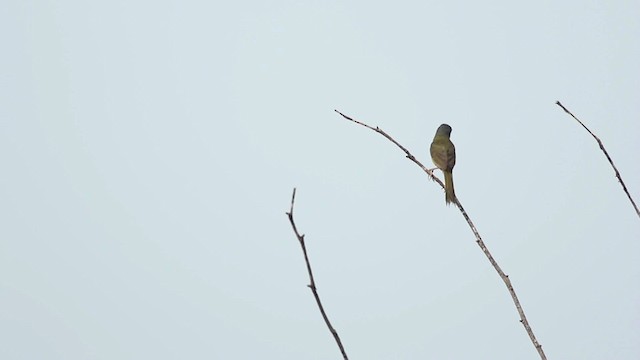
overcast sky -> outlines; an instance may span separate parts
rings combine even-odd
[[[333,109],[384,129],[430,167],[429,145],[439,124],[449,123],[458,154],[454,175],[456,193],[500,265],[511,279],[535,333],[550,359],[640,359],[640,221],[594,139],[554,103],[559,99],[602,139],[636,201],[640,201],[640,26],[638,1],[403,1],[391,3],[364,1],[7,1],[0,16],[0,359],[340,359],[340,354],[314,303],[300,249],[286,218],[293,186],[299,188],[295,212],[299,229],[305,234],[321,297],[351,359],[540,359],[519,320],[506,288],[481,251],[458,209],[444,204],[444,191],[383,136],[340,118]]]

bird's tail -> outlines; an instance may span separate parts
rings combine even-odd
[[[454,188],[453,180],[452,176],[452,172],[444,172],[445,184],[445,189],[446,195],[445,200],[447,205],[455,201],[456,198]]]

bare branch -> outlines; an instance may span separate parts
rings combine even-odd
[[[459,201],[457,196],[455,202],[472,231],[476,239],[476,242],[501,278],[506,286],[511,296],[520,317],[520,320],[542,360],[546,360],[546,356],[541,346],[537,340],[529,324],[521,304],[512,285],[508,275],[504,273],[484,243],[477,229]],[[353,119],[343,114],[337,110],[334,110],[339,114],[346,119],[360,125],[370,129],[384,136],[405,152],[407,157],[419,166],[422,170],[426,172],[429,177],[435,180],[444,188],[444,184],[434,175],[432,171],[428,169],[421,163],[404,147],[384,131],[377,127],[373,127],[359,121]]]
[[[403,146],[381,129],[378,127],[373,127],[361,122],[354,119],[344,114],[337,110],[333,110],[346,119],[350,121],[370,129],[380,134],[389,140],[405,152],[407,158],[413,162],[417,165],[429,176],[431,180],[436,181],[444,190],[445,186],[444,183],[437,177],[433,174],[433,170],[426,167],[418,160]]]
[[[564,110],[568,114],[572,117],[593,137],[597,142],[600,148],[613,168],[616,176],[628,198],[635,210],[638,216],[640,217],[640,211],[638,207],[629,192],[619,172],[605,148],[601,140],[574,115],[564,106],[558,101],[555,103]]]
[[[308,256],[305,243],[304,234],[299,233],[293,218],[293,214],[296,191],[294,187],[291,202],[290,211],[286,213],[288,217],[294,232],[301,246],[306,264],[310,282],[308,286],[311,290],[316,301],[317,305],[326,324],[334,338],[343,356],[344,360],[348,360],[348,358],[337,331],[333,327],[330,322],[321,302],[316,286],[312,270]]]

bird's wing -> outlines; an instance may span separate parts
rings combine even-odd
[[[446,145],[435,142],[431,144],[431,156],[433,161],[436,166],[442,170],[446,170],[448,166],[448,157]]]
[[[449,171],[451,171],[455,165],[456,161],[455,147],[452,142],[451,144],[450,142],[450,146],[447,147],[447,156],[446,154],[447,160],[447,167]]]

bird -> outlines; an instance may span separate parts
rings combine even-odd
[[[455,165],[456,160],[455,147],[451,141],[450,136],[452,129],[448,124],[441,124],[438,128],[430,147],[430,152],[433,163],[443,172],[445,180],[445,202],[448,206],[451,202],[456,202],[456,198],[453,184],[452,171]]]

